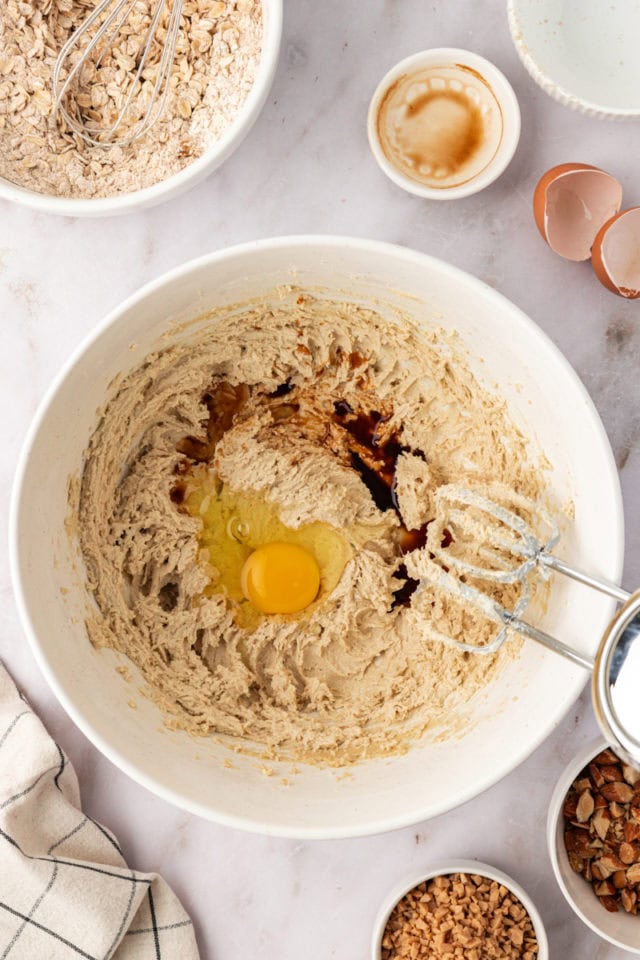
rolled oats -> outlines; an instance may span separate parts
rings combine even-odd
[[[122,148],[91,147],[53,117],[52,72],[61,46],[86,17],[97,0],[0,0],[0,177],[37,192],[60,196],[84,198],[111,196],[145,188],[180,171],[220,138],[236,117],[254,83],[262,39],[262,0],[184,0],[180,28],[166,105],[160,120],[141,138]],[[137,0],[115,43],[103,55],[99,65],[90,63],[81,73],[79,89],[72,93],[88,127],[100,131],[115,121],[124,105],[156,0]],[[140,89],[135,90],[130,124],[143,114],[157,74],[159,57],[171,7],[168,0]]]

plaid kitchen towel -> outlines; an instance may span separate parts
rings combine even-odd
[[[173,892],[158,875],[140,873],[127,868],[116,839],[106,829],[81,812],[77,776],[59,746],[52,740],[0,662],[0,960],[108,960],[197,960],[198,953],[192,924]]]

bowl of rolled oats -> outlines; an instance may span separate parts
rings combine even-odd
[[[497,868],[474,860],[461,860],[435,865],[427,872],[397,886],[385,903],[375,926],[372,947],[372,960],[478,960],[549,960],[549,951],[545,929],[541,917],[526,891],[514,880]]]
[[[568,903],[583,922],[601,937],[632,954],[640,955],[640,771],[620,759],[601,737],[585,747],[567,766],[558,781],[550,803],[547,826],[549,852],[556,879]]]
[[[67,127],[55,108],[53,77],[56,60],[65,42],[82,24],[98,0],[3,0],[0,22],[0,196],[46,212],[72,216],[106,216],[146,207],[175,196],[207,176],[236,149],[255,121],[267,97],[277,64],[282,29],[282,0],[184,0],[166,100],[159,119],[142,137],[123,144],[93,146]],[[90,127],[107,128],[118,115],[132,86],[156,5],[155,0],[137,0],[116,40],[80,73],[73,108]],[[135,91],[143,106],[151,95],[171,7],[166,3],[157,38]]]

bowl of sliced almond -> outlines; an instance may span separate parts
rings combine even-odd
[[[628,952],[640,955],[640,771],[624,762],[600,738],[587,746],[567,767],[559,779],[551,800],[547,825],[547,835],[550,857],[557,881],[569,904],[580,918],[598,935]]]

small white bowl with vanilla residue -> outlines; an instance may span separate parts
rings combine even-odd
[[[513,89],[502,72],[479,54],[457,48],[435,48],[418,53],[399,62],[383,77],[371,100],[368,116],[368,138],[374,157],[385,174],[400,187],[423,198],[443,200],[466,197],[483,189],[496,180],[508,166],[518,145],[521,124],[519,105]]]

